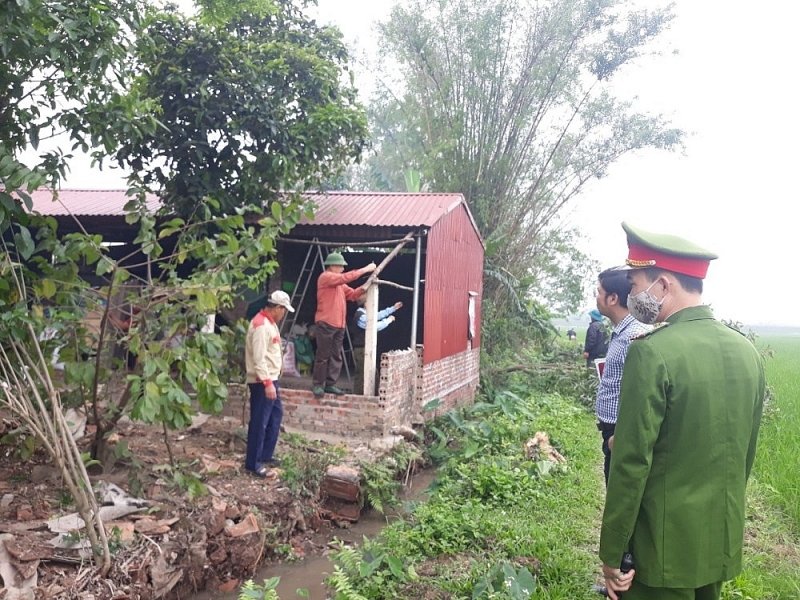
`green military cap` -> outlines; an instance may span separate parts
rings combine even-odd
[[[326,258],[324,262],[324,266],[329,266],[333,265],[340,266],[346,266],[347,264],[342,254],[337,252],[331,252]]]
[[[672,235],[647,232],[623,222],[622,226],[627,235],[629,254],[625,264],[630,268],[656,267],[702,279],[705,278],[710,260],[717,259],[718,255],[680,237]]]

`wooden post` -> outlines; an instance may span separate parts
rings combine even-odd
[[[372,273],[365,284],[367,291],[365,305],[367,325],[365,333],[364,372],[364,384],[363,395],[373,396],[375,392],[377,345],[377,316],[379,308],[378,278],[381,272],[401,250],[405,245],[414,239],[413,234],[409,232],[398,244],[381,262]]]
[[[364,388],[362,392],[363,395],[372,396],[375,394],[376,368],[377,344],[377,319],[379,295],[378,289],[379,285],[373,284],[367,290],[365,306],[367,326],[365,332],[364,362],[363,369],[364,374],[363,379]]]

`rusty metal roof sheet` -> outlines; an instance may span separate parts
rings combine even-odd
[[[50,216],[65,216],[71,214],[77,216],[119,216],[124,214],[124,205],[131,200],[124,190],[91,190],[69,189],[58,190],[54,199],[53,190],[41,188],[29,194],[33,201],[33,210],[43,215]],[[147,194],[146,201],[148,209],[155,212],[160,206],[159,198],[152,194]]]
[[[407,227],[430,226],[465,201],[461,194],[411,193],[390,193],[332,191],[328,192],[310,192],[303,195],[313,200],[317,205],[313,219],[303,219],[300,223],[310,225],[357,225],[385,227]]]

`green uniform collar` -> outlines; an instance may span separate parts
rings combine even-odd
[[[708,319],[714,319],[710,306],[706,305],[701,305],[682,309],[672,314],[666,319],[666,323],[675,323]]]

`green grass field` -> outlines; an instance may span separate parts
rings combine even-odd
[[[772,396],[766,409],[759,440],[759,446],[754,475],[762,486],[766,486],[775,495],[771,500],[784,510],[791,521],[795,534],[800,535],[800,478],[798,474],[797,453],[800,446],[800,336],[784,336],[770,335],[757,338],[756,343],[760,349],[769,348],[775,354],[766,360],[767,381],[772,391]]]
[[[763,418],[756,461],[748,489],[748,516],[746,531],[744,571],[732,582],[726,585],[722,600],[795,600],[800,598],[800,491],[798,484],[796,456],[800,433],[800,336],[761,335],[755,342],[762,351],[768,349],[773,356],[765,359],[768,386],[771,392]]]

